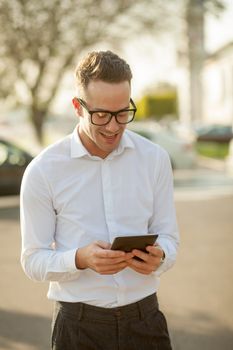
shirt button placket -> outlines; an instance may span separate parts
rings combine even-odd
[[[110,241],[112,241],[114,231],[115,231],[114,215],[113,204],[112,182],[110,167],[111,165],[110,161],[106,160],[105,160],[103,161],[102,162],[102,179],[103,197],[103,201],[105,214],[106,222],[108,228]]]
[[[111,171],[111,161],[106,159],[102,161],[102,179],[103,197],[105,216],[106,220],[106,224],[108,228],[109,234],[109,239],[111,243],[117,232],[117,226],[115,221],[114,212],[114,197],[112,180]],[[113,275],[117,287],[116,292],[117,304],[120,305],[124,302],[125,297],[124,296],[124,290],[125,290],[123,281],[120,273]]]

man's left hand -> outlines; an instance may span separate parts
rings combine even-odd
[[[158,268],[161,264],[161,260],[164,256],[164,253],[161,247],[157,245],[153,246],[149,246],[145,249],[149,252],[147,253],[146,253],[142,251],[134,249],[132,252],[134,256],[140,258],[141,260],[136,259],[134,258],[130,259],[127,263],[128,267],[132,268],[134,270],[139,273],[145,274],[147,275],[157,270]]]

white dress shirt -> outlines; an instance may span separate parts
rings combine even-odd
[[[171,267],[175,261],[179,239],[173,200],[173,178],[169,157],[163,149],[129,130],[125,130],[118,148],[104,159],[90,155],[82,144],[76,128],[73,133],[46,149],[33,160],[25,171],[21,189],[21,217],[22,249],[21,260],[24,271],[32,279],[38,281],[51,281],[47,297],[54,300],[73,302],[81,301],[88,304],[105,307],[115,307],[135,302],[157,291],[159,283],[159,275]],[[156,232],[159,236],[157,241],[166,254],[165,260],[158,270],[148,275],[144,275],[127,268],[114,275],[101,275],[90,269],[78,270],[75,265],[75,254],[77,249],[97,240],[112,242],[117,235],[138,235]]]

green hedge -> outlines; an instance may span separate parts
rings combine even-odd
[[[138,110],[135,118],[139,120],[149,118],[153,118],[157,120],[161,120],[164,116],[171,115],[177,118],[178,116],[177,98],[177,94],[175,90],[160,92],[150,95],[146,95],[140,99],[142,100],[137,101],[137,106]]]
[[[225,143],[209,142],[204,142],[198,141],[196,144],[196,149],[198,153],[199,154],[207,157],[219,159],[223,159],[227,157],[229,153],[229,143]]]

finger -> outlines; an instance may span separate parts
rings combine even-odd
[[[103,241],[99,240],[94,243],[101,248],[106,249],[110,249],[111,248],[111,244],[108,242]]]
[[[125,253],[125,258],[124,256],[125,261],[126,261],[133,258],[134,256],[135,255],[131,252],[127,253]]]
[[[96,257],[103,258],[110,258],[121,257],[125,256],[126,253],[122,251],[118,250],[114,250],[108,249],[111,247],[110,243],[109,243],[102,241],[97,241],[95,242],[94,243],[94,254]]]
[[[122,270],[127,266],[126,262],[122,262],[124,263],[121,263],[113,265],[105,266],[107,265],[101,266],[96,266],[96,272],[100,273],[101,274],[113,274],[118,272]]]
[[[136,261],[138,260],[132,259],[132,261],[128,262],[128,267],[132,268],[135,271],[139,273],[147,275],[151,273],[153,271],[147,264]]]
[[[159,246],[147,246],[146,249],[150,254],[156,257],[162,258],[163,256],[163,249]]]
[[[148,253],[144,252],[143,251],[134,249],[132,252],[134,256],[138,257],[139,258],[144,261],[148,261],[149,257],[150,257]]]
[[[131,253],[123,253],[125,254],[118,257],[110,257],[106,259],[107,261],[108,259],[109,263],[114,264],[114,263],[116,264],[122,262],[126,262],[131,259],[132,259],[134,255]]]
[[[96,251],[96,256],[100,258],[107,259],[112,259],[119,258],[123,260],[124,260],[125,256],[126,253],[122,251],[112,250],[106,250],[103,249]]]
[[[134,268],[135,269],[140,270],[141,273],[151,273],[151,272],[156,270],[158,267],[160,263],[160,258],[158,257],[152,256],[151,254],[140,252],[142,251],[136,251],[135,249],[135,257],[137,252],[137,257],[138,257],[142,260],[140,261],[135,259],[135,258],[130,260],[129,262],[130,264],[129,266]]]
[[[127,260],[126,260],[123,255],[123,257],[118,257],[114,258],[110,257],[110,258],[97,257],[96,260],[96,264],[100,265],[101,266],[111,266],[116,265],[122,263],[126,263]]]
[[[133,267],[140,270],[150,270],[150,265],[148,265],[145,261],[141,260],[139,260],[134,258],[132,259],[127,262],[130,267]]]

